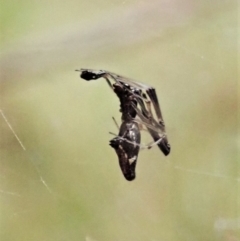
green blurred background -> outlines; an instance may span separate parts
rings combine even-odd
[[[1,75],[0,110],[0,203],[1,207],[0,240],[73,241],[77,240],[92,241],[184,241],[239,240],[240,230],[239,156],[237,142],[238,89],[237,56],[238,47],[237,1],[212,0],[194,1],[187,0],[119,1],[100,0],[96,1],[47,1],[1,1],[1,52],[0,61]],[[107,145],[112,136],[107,132],[118,132],[112,120],[112,115],[120,121],[119,101],[103,80],[88,82],[82,80],[74,70],[81,67],[108,70],[154,86],[158,94],[172,150],[167,158],[156,148],[139,153],[136,181],[128,182],[122,176],[114,150]],[[151,139],[147,133],[142,133],[145,144]],[[11,128],[15,131],[25,148],[20,145]]]

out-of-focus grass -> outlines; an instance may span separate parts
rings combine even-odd
[[[66,3],[57,1],[25,2],[12,1],[11,5],[6,2],[2,4],[1,23],[2,27],[1,48],[1,110],[27,150],[22,149],[2,115],[0,115],[1,140],[0,153],[1,240],[130,240],[237,240],[239,233],[239,174],[237,146],[237,9],[233,2],[205,1],[194,4],[190,1],[181,2],[173,1],[130,2],[88,1]],[[127,76],[156,87],[172,147],[171,155],[164,157],[157,148],[140,152],[137,169],[137,179],[130,183],[125,181],[118,166],[116,154],[108,147],[109,131],[118,133],[111,117],[115,116],[120,122],[119,102],[104,81],[86,82],[80,79],[74,69],[81,67],[106,69]],[[145,142],[150,140],[146,133],[142,135]]]

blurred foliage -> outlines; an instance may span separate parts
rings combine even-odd
[[[216,0],[199,2],[170,0],[138,1],[23,1],[12,0],[1,2],[1,41],[0,136],[0,189],[1,221],[0,240],[68,240],[105,241],[116,240],[134,241],[229,240],[239,240],[240,233],[239,196],[239,156],[237,142],[238,93],[237,58],[238,31],[237,18],[237,2]],[[139,153],[136,181],[128,182],[122,176],[115,153],[108,145],[110,138],[109,131],[118,132],[112,120],[113,115],[120,123],[119,102],[103,80],[88,82],[83,81],[74,70],[80,67],[109,70],[154,86],[158,94],[172,149],[171,155],[164,157],[157,148]],[[151,141],[147,133],[143,133],[144,143]],[[26,150],[22,148],[12,130],[20,139]]]

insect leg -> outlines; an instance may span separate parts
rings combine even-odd
[[[120,128],[115,118],[113,116],[112,118],[113,120],[119,131]]]
[[[150,149],[154,146],[157,145],[163,140],[164,136],[161,138],[160,138],[156,141],[150,142],[149,144],[141,146],[141,149]]]
[[[110,81],[107,76],[102,77],[104,78],[111,89],[113,90],[113,87]]]
[[[112,132],[110,132],[108,133],[116,137],[120,140],[122,140],[128,143],[132,144],[136,146],[139,146],[141,150],[146,149],[150,149],[156,145],[157,145],[162,141],[165,136],[164,136],[161,138],[160,138],[156,141],[151,142],[147,144],[139,144],[135,142],[130,141],[127,139],[123,137],[119,136],[116,134]]]

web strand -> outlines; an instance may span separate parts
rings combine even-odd
[[[9,122],[1,109],[0,108],[0,112],[4,120],[15,137],[24,151],[26,151],[26,149],[22,142],[14,130]]]

